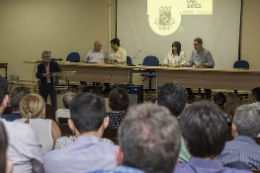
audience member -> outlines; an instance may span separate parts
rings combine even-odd
[[[8,122],[4,120],[0,120],[3,124],[5,128],[7,134],[8,142],[8,146],[7,155],[13,164],[13,173],[44,173],[42,162],[42,158],[43,156],[41,150],[41,146],[38,140],[37,136],[34,131],[31,127],[25,124],[16,122]],[[7,90],[7,84],[5,79],[0,75],[0,114],[2,114],[3,110],[6,108],[8,99]],[[0,136],[2,137],[3,132]]]
[[[238,106],[237,96],[233,93],[231,92],[230,92],[226,93],[226,95],[227,101],[224,107],[225,108],[225,112],[229,115],[230,115],[233,120],[233,117]]]
[[[4,126],[2,122],[0,120],[0,135],[1,133],[0,138],[0,172],[3,173],[12,173],[13,166],[12,162],[8,159],[8,155],[7,157],[6,154],[8,144],[6,131]]]
[[[179,116],[185,107],[187,102],[187,90],[180,84],[176,82],[169,82],[162,86],[159,92],[159,94],[157,100],[158,105],[161,105],[166,107],[170,110],[171,114],[177,116],[175,117],[179,117]],[[181,162],[188,162],[190,158],[190,154],[188,152],[184,143],[183,137],[181,140],[181,147],[179,155],[180,161]]]
[[[235,113],[232,126],[232,134],[234,138],[232,141],[226,142],[225,148],[222,152],[219,157],[220,160],[224,165],[232,162],[241,161],[247,164],[250,168],[251,169],[260,169],[260,147],[255,141],[255,139],[260,132],[260,111],[257,107],[250,105],[243,105],[239,107],[238,107]]]
[[[252,91],[252,95],[251,99],[252,105],[256,106],[260,111],[260,87],[256,87],[258,88],[254,88]]]
[[[122,123],[119,128],[119,146],[116,150],[117,164],[118,166],[114,172],[115,173],[173,173],[175,165],[178,161],[178,155],[180,147],[181,135],[177,119],[171,115],[171,114],[167,109],[162,106],[154,106],[154,104],[142,104],[131,107],[128,114],[125,119]],[[113,173],[110,171],[93,171],[93,173]]]
[[[227,98],[224,93],[220,92],[215,95],[213,101],[214,99],[214,104],[218,105],[220,109],[221,109],[227,120],[227,122],[232,122],[232,116],[230,114],[226,113],[226,111],[224,107],[224,106],[227,102]]]
[[[121,122],[125,117],[127,113],[127,109],[129,106],[129,99],[127,91],[123,88],[117,87],[110,92],[109,99],[109,106],[112,111],[111,112],[107,112],[107,114],[109,117],[109,126],[107,127],[118,128]]]
[[[69,92],[65,94],[64,94],[62,98],[63,104],[66,109],[61,109],[57,110],[56,115],[56,120],[57,122],[59,117],[70,118],[69,102],[76,96],[76,94]],[[63,136],[57,139],[54,149],[59,149],[70,145],[74,142],[76,138],[75,134],[71,135],[73,136]],[[106,138],[101,138],[102,142],[107,143],[113,145],[115,144],[110,140]],[[81,117],[75,117],[80,119],[76,121],[80,121]],[[58,118],[57,116],[57,112],[59,111]],[[64,112],[64,114],[60,113],[63,112]],[[66,114],[65,115],[65,116],[62,115]],[[72,128],[71,130],[73,130]]]
[[[59,120],[57,119],[62,118],[70,118],[69,103],[76,95],[76,94],[69,91],[69,92],[66,93],[62,95],[62,102],[65,109],[58,109],[56,112],[56,118],[55,116],[56,122],[60,123],[59,122]]]
[[[99,97],[92,93],[85,93],[75,97],[70,101],[69,106],[71,117],[68,122],[70,128],[74,131],[77,138],[74,143],[69,146],[56,150],[52,151],[44,156],[44,168],[46,173],[69,172],[80,173],[99,169],[108,170],[114,170],[116,167],[116,161],[115,152],[116,146],[105,144],[101,140],[104,130],[109,124],[109,118],[106,114],[105,104],[103,99]]]
[[[192,104],[186,108],[183,112],[181,116],[180,124],[183,136],[188,149],[192,157],[188,163],[181,163],[176,166],[175,173],[246,173],[251,171],[233,169],[229,168],[223,167],[221,163],[218,159],[218,155],[220,154],[224,147],[227,128],[226,120],[222,112],[219,108],[208,101],[201,101]]]
[[[21,119],[22,117],[20,111],[20,102],[23,98],[25,96],[29,94],[30,94],[30,88],[26,87],[17,87],[13,89],[10,96],[9,102],[12,109],[12,111],[11,115],[5,114],[1,116],[1,118],[6,120],[7,121],[13,121],[17,119]]]
[[[41,96],[37,94],[32,94],[25,96],[20,103],[20,110],[23,117],[22,119],[16,120],[15,121],[27,123],[28,124],[33,128],[37,135],[39,140],[42,145],[42,150],[43,154],[45,154],[52,150],[54,148],[56,141],[60,136],[61,138],[61,133],[59,128],[57,124],[52,120],[48,119],[45,119],[45,114],[46,110],[45,106],[45,102]]]

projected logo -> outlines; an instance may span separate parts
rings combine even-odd
[[[166,36],[170,35],[176,31],[179,27],[181,22],[181,14],[179,9],[172,5],[172,3],[163,3],[161,0],[159,4],[158,1],[153,1],[151,0],[152,1],[148,1],[148,11],[147,9],[148,14],[148,18],[149,24],[152,30],[157,34],[162,36]]]

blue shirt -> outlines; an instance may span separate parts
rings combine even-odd
[[[224,149],[221,154],[220,153],[219,159],[224,165],[228,163],[237,161],[241,161],[247,164],[250,168],[251,169],[260,169],[260,147],[255,141],[255,140],[249,137],[245,136],[236,136],[232,141],[226,142]]]
[[[89,172],[90,173],[145,173],[145,172],[139,169],[129,167],[121,165],[122,166],[118,166],[115,170],[115,171],[98,170],[97,171]]]
[[[77,137],[73,144],[69,146],[59,149],[50,152],[45,155],[43,159],[44,165],[44,169],[46,173],[75,173],[79,173],[97,170],[103,169],[104,170],[113,170],[117,168],[115,152],[116,146],[103,143],[101,139],[97,137],[89,135],[84,135],[86,136],[81,136]]]
[[[191,67],[197,64],[201,63],[205,63],[206,65],[206,67],[214,67],[215,65],[214,60],[210,52],[210,51],[207,50],[203,48],[202,49],[200,53],[197,52],[197,50],[194,50],[193,49],[192,54],[188,63],[186,64],[190,67]]]
[[[9,115],[5,114],[1,116],[1,118],[7,120],[5,121],[10,121],[11,122],[17,119],[21,119],[22,117],[20,113],[11,113],[11,115]]]
[[[191,158],[189,162],[190,163],[179,163],[175,168],[175,169],[174,173],[252,173],[251,171],[245,170],[239,170],[232,168],[223,167],[223,166],[219,160],[208,160],[196,158]]]
[[[127,111],[123,111],[119,113],[117,113],[107,112],[107,114],[109,117],[109,123],[108,127],[113,128],[118,128],[125,117],[127,113]]]

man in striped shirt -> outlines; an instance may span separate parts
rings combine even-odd
[[[220,155],[219,160],[225,165],[229,163],[240,161],[245,163],[252,169],[260,169],[260,146],[255,142],[255,138],[256,138],[260,131],[260,112],[256,106],[250,105],[243,105],[238,107],[235,113],[232,126],[232,134],[234,138],[231,142],[226,142],[224,149]]]

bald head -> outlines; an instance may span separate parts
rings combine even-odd
[[[94,44],[94,50],[96,51],[100,51],[102,48],[102,43],[99,41],[95,41]]]

